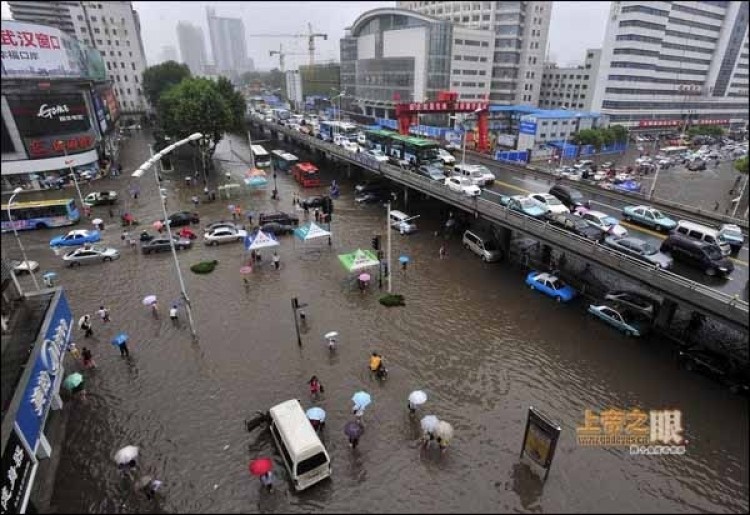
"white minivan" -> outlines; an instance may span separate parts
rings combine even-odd
[[[318,435],[308,419],[298,400],[292,399],[272,407],[269,412],[271,418],[270,431],[273,439],[282,456],[285,465],[293,482],[296,491],[301,491],[331,476],[330,458]]]
[[[392,228],[398,230],[401,235],[410,234],[417,230],[417,226],[411,221],[417,217],[410,216],[403,212],[398,210],[390,210],[390,224]]]
[[[731,253],[731,247],[721,236],[718,230],[713,228],[689,221],[679,220],[676,228],[672,231],[682,235],[719,246],[723,256],[729,256]]]

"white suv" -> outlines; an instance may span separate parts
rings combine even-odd
[[[444,149],[440,148],[438,151],[438,156],[444,165],[449,166],[455,166],[455,157],[451,153]]]
[[[477,185],[472,184],[471,180],[465,177],[457,176],[447,177],[444,184],[451,190],[456,192],[465,194],[472,197],[476,197],[481,194],[481,190]]]

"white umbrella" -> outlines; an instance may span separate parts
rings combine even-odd
[[[444,442],[447,443],[452,439],[454,432],[452,425],[444,421],[440,421],[437,426],[435,430],[435,435],[439,438]]]
[[[332,339],[337,337],[338,336],[338,332],[334,331],[333,331],[326,333],[324,336],[325,339]]]
[[[79,319],[78,324],[79,328],[82,328],[83,325],[86,320],[86,319],[88,315],[84,315]]]
[[[114,459],[117,464],[126,464],[133,460],[137,459],[139,452],[139,448],[133,445],[124,447],[116,452],[114,456]]]
[[[427,401],[427,395],[423,390],[418,390],[413,392],[409,395],[408,400],[412,405],[417,406],[423,404]]]
[[[97,219],[93,219],[92,222],[93,225],[98,225],[103,223],[103,220],[99,218],[95,218]]]
[[[142,303],[147,306],[151,305],[157,301],[157,297],[154,295],[147,295],[142,301]]]
[[[436,416],[432,415],[428,415],[423,417],[420,424],[424,432],[434,432],[439,424],[440,422]]]

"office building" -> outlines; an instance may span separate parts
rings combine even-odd
[[[171,45],[163,45],[161,51],[160,58],[160,62],[175,61],[176,63],[179,59],[177,53],[177,51],[175,47]]]
[[[246,71],[252,71],[248,69],[253,63],[248,60],[244,25],[242,19],[216,16],[214,8],[206,8],[213,61],[216,67],[217,73],[236,79],[239,75]]]
[[[490,90],[493,34],[488,31],[459,26],[416,12],[391,8],[369,10],[357,18],[341,41],[341,90],[345,91],[344,109],[374,118],[395,118],[395,104],[402,102],[420,102],[437,99],[439,92],[449,90],[457,92],[460,100],[485,100]]]
[[[74,37],[80,42],[99,51],[103,58],[107,68],[107,73],[114,86],[123,114],[139,115],[147,111],[148,105],[142,90],[142,75],[147,65],[140,30],[139,18],[130,1],[82,2],[53,2],[8,2],[14,19],[53,26]],[[60,16],[51,23],[51,13],[56,13]],[[44,7],[33,6],[30,4],[40,4]],[[72,31],[68,22],[72,23]]]
[[[177,26],[177,34],[181,58],[181,62],[186,64],[194,76],[198,76],[204,74],[204,67],[207,63],[206,50],[204,40],[204,35],[202,29],[187,22],[180,21]]]
[[[595,88],[598,76],[599,65],[601,54],[601,49],[587,49],[584,64],[579,66],[560,68],[553,63],[545,64],[542,79],[539,102],[539,107],[547,109],[566,109],[590,111],[592,105]]]
[[[673,132],[686,128],[689,124],[698,125],[714,124],[728,128],[744,127],[748,120],[748,3],[736,1],[668,2],[647,2],[626,1],[612,3],[601,57],[600,78],[595,89],[592,109],[609,115],[611,123],[651,132]]]
[[[491,54],[490,101],[497,104],[517,104],[538,105],[552,6],[551,2],[527,1],[397,1],[397,7],[411,10],[459,25],[490,31],[493,35],[491,43]]]

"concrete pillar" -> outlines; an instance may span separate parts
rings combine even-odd
[[[495,225],[494,230],[495,236],[501,249],[503,250],[506,255],[510,252],[512,236],[512,230],[504,227],[496,226]]]
[[[670,327],[678,307],[677,303],[669,299],[665,299],[660,309],[654,322],[654,326],[666,329]]]
[[[351,163],[347,162],[347,178],[351,179],[352,173],[352,168]]]
[[[404,186],[404,208],[407,209],[408,209],[409,188],[406,186]]]
[[[541,257],[542,263],[548,266],[552,267],[552,250],[549,245],[543,244],[541,252]]]

